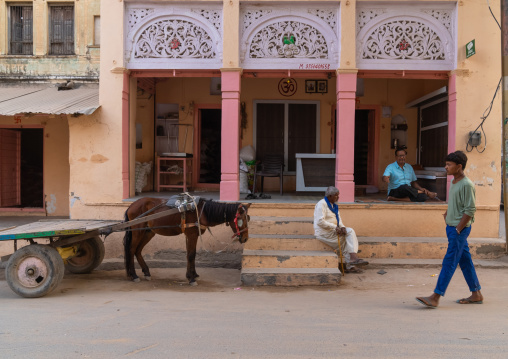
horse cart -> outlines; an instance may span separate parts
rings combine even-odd
[[[190,285],[196,285],[197,274],[195,268],[196,247],[197,239],[209,227],[224,223],[232,227],[233,237],[243,244],[248,238],[248,204],[234,203],[222,203],[191,196],[186,193],[168,198],[141,198],[131,204],[125,213],[125,221],[77,220],[43,220],[16,227],[0,229],[0,242],[10,240],[14,241],[14,253],[1,258],[2,263],[6,261],[6,279],[11,289],[20,296],[31,298],[44,296],[56,288],[63,278],[65,267],[72,273],[79,274],[89,273],[100,265],[104,257],[105,251],[100,235],[106,237],[113,232],[125,231],[124,242],[126,270],[129,277],[134,281],[140,281],[134,270],[134,256],[140,265],[147,280],[151,278],[149,269],[142,257],[142,249],[155,234],[166,236],[185,235],[187,252],[187,271],[186,276]],[[27,240],[29,244],[18,249],[18,240]]]
[[[171,208],[126,222],[114,221],[92,220],[42,220],[19,226],[0,229],[0,242],[7,241],[14,241],[14,253],[1,257],[2,262],[7,261],[5,273],[8,285],[15,293],[23,297],[32,298],[41,297],[49,293],[56,288],[63,278],[65,269],[72,273],[79,274],[89,273],[101,264],[105,253],[104,243],[99,236],[106,236],[113,232],[123,231],[132,226],[162,217],[178,213],[182,210],[178,208]],[[28,240],[29,245],[18,248],[18,240]]]

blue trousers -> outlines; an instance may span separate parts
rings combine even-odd
[[[467,239],[471,231],[471,226],[463,228],[459,236],[455,227],[447,225],[446,230],[448,241],[448,249],[442,263],[442,268],[434,292],[444,297],[445,292],[458,265],[459,265],[461,269],[470,291],[473,292],[481,289],[472,260],[468,245]]]

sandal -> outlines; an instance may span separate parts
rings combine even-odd
[[[262,199],[271,199],[271,196],[266,194],[263,194],[263,193],[259,195],[259,198]]]
[[[357,266],[364,266],[369,264],[369,262],[359,258],[359,259],[356,260],[349,263],[350,265]]]
[[[254,194],[251,193],[249,194],[245,197],[246,200],[251,199],[257,199],[258,197]]]

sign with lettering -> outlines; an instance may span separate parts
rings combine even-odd
[[[475,41],[473,38],[473,40],[467,43],[466,46],[466,58],[468,58],[475,54]]]

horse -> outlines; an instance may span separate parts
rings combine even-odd
[[[248,239],[248,209],[251,204],[217,202],[200,198],[194,210],[173,214],[145,222],[126,228],[124,239],[125,263],[127,276],[135,282],[141,281],[135,272],[134,255],[142,269],[146,280],[151,280],[150,271],[142,256],[142,251],[146,244],[157,234],[164,236],[175,236],[183,233],[186,237],[187,263],[186,277],[191,285],[197,285],[196,280],[199,276],[196,272],[195,267],[196,248],[198,237],[205,232],[207,228],[225,223],[230,226],[234,234],[232,238],[237,238],[243,245]],[[145,215],[151,215],[169,209],[166,205],[168,198],[154,198],[144,197],[133,202],[125,212],[125,218],[126,222]]]

